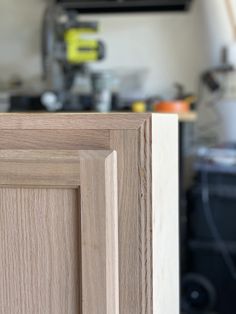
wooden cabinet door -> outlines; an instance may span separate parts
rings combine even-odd
[[[7,150],[0,152],[0,257],[0,303],[1,313],[44,314],[110,313],[119,314],[118,284],[118,237],[116,152],[106,151],[58,151]]]
[[[167,115],[137,114],[1,114],[0,120],[0,314],[127,314],[179,314],[179,266],[178,193],[178,125],[176,117]]]

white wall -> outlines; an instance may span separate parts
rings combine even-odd
[[[106,16],[98,17],[101,27],[101,36],[107,44],[108,54],[106,61],[102,63],[99,67],[112,68],[124,68],[122,67],[132,68],[136,67],[146,69],[150,72],[147,78],[147,90],[152,93],[162,93],[169,89],[170,85],[176,82],[184,83],[190,91],[196,88],[197,75],[202,67],[204,56],[204,51],[199,44],[198,20],[201,13],[198,0],[190,13],[178,13],[150,14]]]
[[[17,75],[26,78],[34,77],[40,73],[40,37],[41,19],[45,1],[41,0],[0,0],[0,81],[7,80],[13,76]]]

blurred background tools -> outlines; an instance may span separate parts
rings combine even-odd
[[[73,87],[77,76],[81,76],[88,80],[91,80],[88,64],[92,62],[96,62],[105,58],[105,48],[104,43],[96,38],[98,31],[98,22],[92,22],[80,21],[80,17],[77,12],[73,10],[67,11],[61,7],[56,5],[51,5],[46,9],[43,21],[42,34],[42,51],[43,73],[46,84],[47,91],[42,96],[42,104],[50,111],[55,111],[63,108],[63,106],[77,104],[78,100],[76,92],[73,93]]]

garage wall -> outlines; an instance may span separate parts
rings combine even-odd
[[[199,17],[201,13],[201,7],[197,0],[190,13],[175,13],[132,15],[131,14],[105,17],[106,16],[99,17],[101,28],[101,34],[108,46],[108,58],[99,67],[111,68],[114,67],[119,68],[125,67],[129,68],[136,67],[146,69],[150,72],[146,79],[146,87],[149,92],[156,93],[165,93],[174,82],[179,82],[185,85],[191,90],[195,89],[199,70],[207,58],[207,52],[199,43],[201,40],[201,34],[198,25]]]
[[[16,75],[29,79],[40,74],[40,33],[42,13],[46,2],[42,0],[1,0],[0,3],[0,81],[4,81]]]

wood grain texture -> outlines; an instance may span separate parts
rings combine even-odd
[[[50,186],[77,187],[80,183],[80,167],[79,163],[80,159],[80,151],[60,150],[61,151],[49,150],[0,150],[0,185],[9,186],[7,185],[16,186]]]
[[[92,114],[60,113],[56,113],[52,114],[48,113],[34,114],[4,113],[6,114],[0,114],[0,129],[11,130],[9,129],[22,130],[51,130],[55,129],[60,130],[67,130],[86,129],[95,130],[118,129],[138,129],[143,122],[148,118],[148,114],[142,114],[136,115],[135,120],[133,114],[118,114],[120,113],[109,115],[111,114]]]
[[[169,191],[161,188],[166,181],[163,172],[169,173],[167,164],[162,161],[169,158],[169,154],[173,154],[173,150],[164,149],[161,156],[162,162],[157,165],[163,169],[159,177],[159,172],[155,172],[156,176],[155,187],[152,186],[153,178],[152,168],[158,158],[158,153],[152,159],[152,152],[155,146],[165,140],[167,146],[170,138],[170,147],[176,148],[176,138],[166,137],[163,131],[163,125],[166,121],[166,133],[177,135],[174,120],[167,115],[158,114],[154,115],[163,119],[158,128],[159,121],[152,119],[153,114],[113,114],[109,115],[101,114],[55,114],[37,114],[33,115],[27,114],[0,115],[0,130],[8,137],[9,141],[0,135],[0,148],[9,149],[15,148],[39,150],[56,149],[76,149],[84,146],[89,149],[104,149],[117,151],[118,173],[118,194],[119,202],[118,206],[119,220],[119,267],[120,314],[163,314],[159,308],[165,308],[166,300],[171,303],[169,296],[174,296],[175,300],[178,293],[176,289],[176,268],[172,265],[179,262],[174,259],[164,287],[170,287],[170,291],[164,297],[156,299],[156,295],[161,296],[160,287],[154,283],[162,277],[162,268],[157,267],[163,263],[176,242],[173,235],[177,231],[175,226],[169,240],[172,243],[166,246],[166,227],[168,231],[170,221],[177,226],[176,217],[173,212],[167,205],[161,206],[161,201],[157,211],[153,206],[153,202],[158,203],[160,199],[170,198]],[[153,243],[154,236],[153,229],[156,224],[156,219],[160,219],[159,229],[155,227],[155,232],[163,232],[158,239],[161,248],[157,256],[153,257],[157,243]],[[175,178],[177,170],[171,166]],[[91,135],[86,142],[86,132]],[[170,210],[170,220],[166,218]],[[175,183],[175,179],[170,186],[172,188]],[[175,278],[173,286],[171,278]],[[42,132],[43,140],[39,139]],[[174,257],[178,248],[176,246]],[[176,199],[172,199],[173,205]],[[164,314],[170,314],[167,310]],[[101,140],[98,139],[101,133]],[[47,131],[49,135],[47,141]],[[91,132],[95,132],[93,137]]]
[[[153,140],[152,147],[152,156],[153,160],[152,171],[152,187],[153,225],[153,314],[160,314],[164,313],[179,314],[179,235],[178,180],[178,118],[172,115],[167,116],[155,115],[152,118],[152,136]]]
[[[143,286],[141,279],[141,263],[140,228],[140,214],[139,191],[140,178],[138,168],[139,144],[139,140],[137,136],[137,131],[133,130],[125,130],[121,131],[111,131],[111,147],[116,150],[118,155],[118,183],[119,217],[119,245],[120,267],[120,299],[121,313],[128,313],[132,314],[141,313],[141,293]]]
[[[84,150],[91,149],[91,142],[93,149],[109,149],[109,130],[56,130],[58,129],[46,130],[43,129],[39,131],[35,130],[29,130],[13,129],[9,130],[1,129],[0,136],[0,149],[47,149],[54,150],[58,149],[71,150]]]
[[[141,270],[140,270],[142,274],[141,281],[143,285],[146,285],[141,288],[142,294],[142,308],[141,313],[152,313],[153,309],[153,300],[152,296],[153,290],[153,277],[152,242],[152,192],[152,140],[152,125],[151,121],[146,120],[140,128],[139,137],[139,163],[140,185],[141,194],[139,194],[139,201],[141,210],[139,218],[140,224],[140,235],[141,241],[140,239]]]
[[[81,243],[82,265],[82,313],[91,314],[119,314],[119,287],[118,264],[118,237],[117,182],[117,161],[116,152],[109,154],[105,153],[87,152],[84,151],[81,157],[81,227],[82,245]]]
[[[80,227],[77,194],[76,190],[32,189],[22,189],[0,188],[0,267],[0,314],[43,314],[63,314],[67,313],[78,314],[79,304],[79,252],[78,248]]]
[[[1,313],[15,313],[24,314],[39,313],[52,314],[56,313],[107,314],[119,314],[119,283],[118,260],[118,211],[117,188],[117,162],[116,153],[104,150],[100,151],[36,150],[0,150],[0,185],[8,185],[12,188],[2,188],[0,198],[0,268],[6,276],[0,283],[0,309]],[[76,258],[76,267],[72,267],[69,273],[67,266],[61,265],[63,258],[67,261],[72,253]],[[13,265],[8,266],[8,246],[11,256],[18,245]],[[19,259],[19,266],[16,270],[20,275],[14,279],[15,264],[21,252],[27,259]],[[66,186],[71,184],[76,186],[76,190],[60,189],[60,185]],[[4,286],[8,292],[14,288],[12,295],[1,294]],[[46,305],[40,305],[45,295],[49,295]],[[34,189],[24,188],[13,189],[17,185],[21,187],[35,185]],[[42,186],[51,186],[59,189],[42,189]],[[68,280],[76,282],[76,287],[68,284]],[[72,228],[71,215],[71,210],[74,219]],[[28,267],[31,275],[25,275]],[[73,253],[67,252],[71,248],[75,249]],[[50,273],[52,267],[58,271]],[[41,226],[34,228],[37,221]],[[30,285],[34,286],[31,295]],[[61,242],[66,235],[66,241]],[[53,282],[51,286],[47,281]],[[74,263],[72,255],[71,263]],[[12,240],[12,231],[14,235]]]
[[[79,168],[79,163],[69,163],[59,162],[54,164],[49,162],[44,162],[39,164],[36,162],[10,162],[4,161],[0,163],[0,185],[7,186],[9,185],[14,186],[39,186],[70,187],[74,187],[78,186],[80,181]]]

